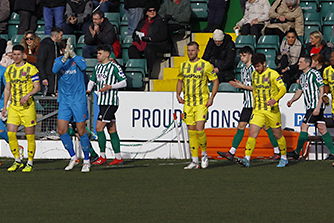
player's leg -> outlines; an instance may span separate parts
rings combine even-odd
[[[77,160],[77,157],[75,153],[73,144],[72,139],[68,132],[68,127],[69,121],[60,119],[58,119],[57,122],[57,131],[60,136],[61,142],[62,140],[63,145],[68,152],[71,158],[71,160]]]
[[[198,143],[198,147],[201,148],[201,168],[207,168],[209,164],[208,156],[206,151],[207,147],[207,139],[206,134],[204,130],[206,121],[202,120],[203,121],[197,121],[196,123],[197,139]]]
[[[317,124],[317,125],[319,132],[322,136],[322,138],[324,142],[328,149],[329,149],[330,153],[326,159],[327,160],[334,160],[334,147],[332,138],[330,134],[327,130],[326,123],[321,121],[320,120]]]
[[[108,134],[109,132],[112,147],[115,154],[115,158],[111,163],[110,161],[109,165],[116,165],[121,164],[125,161],[122,158],[120,148],[120,140],[117,131],[116,124],[116,120],[112,120],[110,124],[108,126]]]
[[[83,153],[84,153],[84,157],[83,166],[81,172],[89,172],[90,170],[90,145],[91,147],[90,142],[88,135],[86,131],[86,125],[85,121],[81,121],[83,122],[76,122],[77,131],[79,135],[80,139],[80,141]]]
[[[275,137],[272,129],[267,127],[264,128],[267,133],[267,134],[272,145],[274,150],[274,159],[279,158],[280,156],[280,151],[278,143],[276,137]]]
[[[31,172],[32,170],[34,157],[36,149],[35,132],[35,126],[25,126],[25,133],[27,141],[28,147],[28,159],[27,163],[25,167],[22,171],[23,172]]]

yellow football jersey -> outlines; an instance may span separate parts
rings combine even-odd
[[[37,82],[39,81],[39,77],[37,68],[35,66],[28,63],[25,63],[22,67],[18,67],[14,64],[8,66],[6,70],[5,75],[6,82],[10,82],[11,86],[11,105],[18,107],[23,107],[20,103],[21,98],[33,90],[33,82]],[[30,98],[27,103],[27,106],[31,104],[33,100],[34,99]]]
[[[253,72],[252,77],[253,96],[254,100],[254,105],[253,105],[255,110],[274,111],[279,111],[278,104],[277,102],[276,105],[272,107],[266,104],[269,100],[274,98],[278,93],[281,86],[285,87],[281,77],[276,71],[269,68],[267,68],[264,72],[260,74],[256,71]]]
[[[209,96],[208,82],[217,79],[217,75],[213,71],[213,66],[208,62],[202,59],[197,60],[199,61],[193,62],[187,61],[182,63],[180,67],[180,71],[177,79],[183,80],[183,91],[184,95],[185,105],[190,106],[194,106],[206,104],[208,100]]]
[[[332,96],[333,96],[334,90],[334,68],[332,66],[328,66],[328,67],[324,69],[323,74],[323,81],[325,85],[329,85]]]

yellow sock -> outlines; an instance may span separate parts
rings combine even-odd
[[[250,137],[249,136],[246,144],[245,153],[246,156],[251,157],[252,154],[254,150],[256,143],[256,138]]]
[[[205,131],[204,130],[202,131],[197,131],[197,135],[199,146],[201,149],[202,153],[205,152],[206,152],[207,144],[207,140]]]
[[[195,130],[188,130],[189,138],[189,143],[192,157],[198,157],[198,150],[199,144],[197,136],[197,131]]]
[[[286,146],[286,141],[284,136],[281,137],[281,138],[277,140],[279,147],[281,155],[286,155],[287,151]]]
[[[31,135],[26,135],[27,140],[28,144],[28,161],[32,162],[31,163],[31,165],[34,158],[36,148],[35,135],[33,134],[29,134]]]
[[[19,160],[20,158],[19,150],[18,149],[19,147],[17,138],[16,133],[17,132],[8,132],[9,146],[12,153],[15,159],[15,160]]]

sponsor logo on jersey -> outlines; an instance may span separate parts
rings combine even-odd
[[[269,80],[269,78],[267,77],[263,79],[264,82],[268,82]]]
[[[22,72],[22,76],[26,76],[28,74],[26,72]]]

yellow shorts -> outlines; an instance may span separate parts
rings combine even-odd
[[[204,105],[190,106],[185,105],[184,107],[184,111],[183,116],[184,114],[183,121],[188,125],[196,125],[196,122],[201,121],[206,121],[207,119],[208,108]]]
[[[10,105],[8,109],[8,116],[7,123],[9,124],[13,124],[18,126],[22,125],[25,127],[31,127],[36,125],[37,123],[36,111],[35,107],[35,103],[33,102],[32,104],[27,107],[20,107],[12,106]]]
[[[275,112],[265,111],[253,110],[252,116],[251,117],[250,124],[252,124],[256,125],[260,127],[264,127],[264,126],[272,128],[277,128],[281,127],[281,114],[279,111]]]

